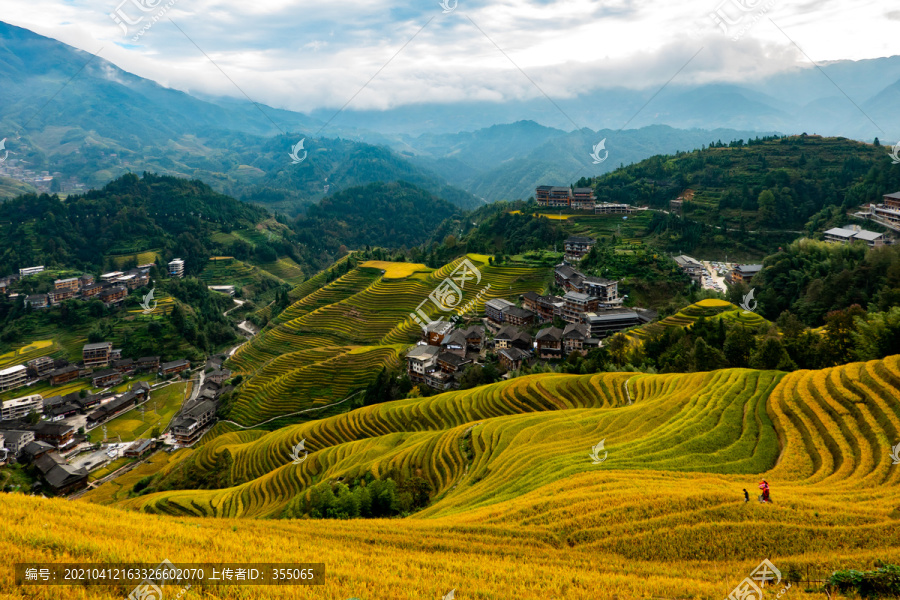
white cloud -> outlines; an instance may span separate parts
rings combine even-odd
[[[410,103],[488,99],[497,101],[538,97],[542,90],[553,98],[566,98],[599,87],[655,88],[668,81],[701,46],[705,49],[678,75],[677,82],[746,81],[809,63],[786,35],[815,61],[870,58],[891,55],[897,11],[886,14],[881,0],[863,0],[854,4],[825,0],[798,7],[779,0],[736,43],[718,32],[709,15],[720,8],[728,14],[738,5],[765,4],[765,0],[705,0],[669,3],[647,0],[612,0],[478,1],[462,0],[451,14],[443,14],[436,0],[412,4],[385,0],[343,0],[324,2],[285,0],[179,0],[135,43],[130,37],[170,0],[31,0],[4,0],[4,20],[92,52],[103,46],[101,56],[128,71],[186,91],[242,96],[232,83],[197,49],[197,45],[256,101],[304,112],[323,107],[339,108],[381,69],[350,106],[359,109],[382,109]],[[132,20],[145,17],[127,38],[108,15],[118,8]],[[698,26],[706,31],[697,40],[689,33]],[[143,13],[137,6],[141,2],[156,8]],[[418,32],[414,40],[397,53]]]

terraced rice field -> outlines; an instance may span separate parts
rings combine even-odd
[[[159,255],[157,251],[147,251],[133,254],[113,256],[110,257],[114,262],[117,268],[120,268],[131,261],[138,265],[153,263],[156,261]]]
[[[872,560],[900,561],[900,528],[895,527],[900,499],[900,467],[891,463],[890,448],[900,440],[900,356],[817,371],[778,372],[735,369],[689,374],[534,375],[480,388],[362,408],[350,413],[269,433],[224,433],[192,453],[200,465],[211,465],[226,448],[234,457],[235,488],[205,491],[173,491],[125,499],[121,489],[109,495],[92,492],[93,500],[139,511],[130,514],[98,507],[81,508],[120,525],[100,541],[76,550],[80,519],[65,517],[69,508],[64,502],[34,518],[36,498],[6,497],[0,503],[11,518],[9,532],[0,532],[0,550],[10,547],[12,560],[47,552],[104,558],[162,552],[175,562],[193,556],[175,540],[193,538],[192,548],[207,548],[205,556],[282,561],[314,555],[328,564],[329,581],[316,591],[316,598],[440,598],[453,588],[457,598],[723,598],[766,557],[783,571],[792,566],[822,578],[837,568],[871,568]],[[268,522],[244,518],[274,516],[301,499],[308,484],[368,473],[426,477],[436,492],[430,507],[403,520],[381,520]],[[756,483],[764,477],[772,487],[773,504],[744,503],[742,488],[756,495]],[[291,464],[290,447],[305,438],[310,457],[300,465]],[[38,546],[15,545],[24,530],[46,541]],[[588,455],[599,440],[605,440],[605,460],[596,464]],[[238,598],[241,590],[219,589],[216,598]],[[64,528],[40,528],[47,515]],[[173,456],[163,469],[174,473],[179,461]],[[128,537],[143,539],[141,545],[127,546]],[[803,598],[824,599],[824,593],[808,593]],[[189,515],[217,516],[196,522]],[[114,550],[119,538],[129,551]]]
[[[409,315],[462,261],[451,263],[435,271],[420,264],[368,261],[326,285],[321,274],[294,290],[295,302],[285,310],[250,343],[240,348],[229,362],[229,368],[247,378],[229,418],[244,425],[251,425],[279,415],[337,402],[372,381],[383,367],[399,369],[403,351],[420,336],[421,330]],[[486,289],[473,310],[482,311],[484,301],[497,297],[515,298],[526,291],[544,289],[550,270],[529,267],[496,267],[488,265],[488,257],[474,254],[468,257],[481,273],[481,280],[463,296],[463,303],[474,300],[479,290]],[[437,309],[429,302],[424,309],[434,315]]]
[[[259,263],[259,267],[278,278],[292,285],[297,285],[303,282],[305,276],[301,267],[289,257],[283,257],[271,263]]]
[[[17,349],[0,355],[0,369],[4,369],[16,365],[25,363],[30,360],[51,354],[58,350],[52,340],[38,340],[32,342]]]
[[[720,318],[736,322],[754,328],[769,321],[755,313],[747,311],[727,301],[715,299],[705,299],[688,306],[677,313],[660,321],[622,333],[633,342],[638,342],[654,331],[661,328],[684,327],[689,327],[700,318]]]

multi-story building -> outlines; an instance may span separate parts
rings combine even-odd
[[[598,299],[600,306],[609,308],[616,307],[622,304],[623,299],[618,297],[618,283],[617,281],[596,277],[585,277],[583,281],[583,292]]]
[[[417,345],[409,351],[406,358],[408,365],[408,374],[411,380],[415,382],[424,382],[426,374],[435,367],[438,355],[441,351],[439,346],[429,345]]]
[[[537,348],[537,356],[543,359],[558,359],[563,357],[562,348],[563,330],[556,327],[547,327],[539,331],[535,337]]]
[[[507,300],[501,298],[498,298],[487,301],[485,304],[485,313],[488,319],[496,323],[503,323],[504,313],[505,309],[515,307],[515,304]]]
[[[91,378],[92,380],[92,385],[97,388],[104,388],[116,385],[122,382],[122,374],[120,371],[113,369],[107,369],[93,374]]]
[[[762,269],[764,265],[758,264],[752,265],[736,265],[733,269],[731,275],[731,281],[735,283],[743,283],[748,284],[756,274],[757,275]]]
[[[125,273],[118,271],[114,271],[108,273],[102,274],[100,278],[102,282],[110,283],[116,280]]]
[[[40,273],[44,271],[44,266],[37,266],[35,267],[23,268],[19,270],[20,277],[24,277]]]
[[[567,208],[570,206],[572,194],[570,188],[559,186],[537,186],[535,198],[537,203],[541,206],[556,208]]]
[[[101,342],[88,344],[83,346],[83,361],[86,368],[102,366],[107,366],[111,360],[112,346],[112,342]]]
[[[79,277],[79,289],[80,289],[86,286],[94,283],[94,276],[91,274],[84,274]]]
[[[568,291],[583,291],[583,284],[584,276],[569,265],[562,264],[555,267],[555,281],[558,286]]]
[[[82,298],[88,298],[98,296],[109,285],[102,283],[91,283],[83,286],[81,292]]]
[[[181,278],[184,276],[184,259],[176,258],[168,263],[168,270],[170,277],[174,277]]]
[[[159,370],[159,374],[164,376],[167,375],[179,373],[190,368],[190,363],[187,359],[182,359],[161,364]]]
[[[39,378],[45,376],[53,369],[54,361],[50,356],[43,356],[31,360],[26,363],[26,366],[29,372],[29,376]]]
[[[215,413],[215,402],[208,400],[204,400],[185,412],[182,416],[176,419],[172,427],[172,431],[176,441],[182,445],[191,445],[199,439],[206,425],[213,421]]]
[[[582,236],[572,236],[565,241],[565,259],[575,261],[581,260],[593,247],[596,243],[596,239]]]
[[[582,321],[582,315],[586,313],[596,311],[599,307],[599,299],[584,293],[578,292],[567,292],[563,298],[564,303],[562,319],[570,323],[578,323]]]
[[[695,281],[700,281],[704,268],[701,262],[686,255],[682,255],[680,256],[674,257],[674,260],[683,273]]]
[[[588,326],[590,337],[598,339],[605,338],[613,333],[627,329],[634,326],[640,325],[642,322],[637,313],[629,309],[613,309],[595,313],[587,313],[583,315],[582,322]]]
[[[33,412],[43,414],[43,397],[38,394],[31,395],[4,401],[2,403],[2,408],[0,408],[0,417],[3,420],[12,420],[25,418]]]
[[[142,371],[147,372],[155,372],[159,370],[160,360],[160,356],[148,356],[139,358],[137,362],[137,368]]]
[[[54,288],[56,291],[67,290],[77,293],[80,288],[80,283],[79,278],[69,278],[65,279],[58,279],[54,281]]]
[[[507,325],[500,330],[494,338],[494,348],[498,350],[506,348],[515,347],[530,352],[533,347],[533,341],[531,336],[526,332],[519,329],[518,327]]]
[[[568,355],[573,352],[581,352],[585,346],[585,341],[590,338],[590,333],[589,329],[585,324],[579,323],[570,323],[565,328],[562,335],[563,349],[564,353]]]
[[[498,354],[499,361],[504,368],[508,371],[515,370],[521,368],[523,362],[529,359],[531,355],[529,353],[518,348],[513,347],[500,350]]]
[[[55,369],[49,373],[49,379],[50,385],[60,385],[74,380],[78,378],[81,369],[76,365],[69,365]]]
[[[34,431],[35,440],[45,442],[54,446],[59,450],[63,450],[74,444],[75,427],[61,423],[54,423],[43,421],[29,428]]]
[[[595,205],[596,201],[592,188],[589,187],[585,188],[575,188],[572,192],[570,204],[571,208],[579,210],[593,210]]]
[[[535,313],[528,309],[512,306],[507,308],[503,312],[503,322],[516,326],[526,326],[532,324],[535,318]]]
[[[29,430],[2,430],[0,434],[3,438],[3,446],[8,450],[10,455],[14,457],[20,456],[27,445],[35,440],[34,432]]]
[[[57,305],[67,300],[71,299],[75,297],[77,292],[70,289],[63,289],[61,290],[56,290],[48,292],[48,300],[51,305]]]
[[[122,302],[126,298],[128,291],[126,287],[120,285],[116,285],[102,290],[98,296],[101,302],[107,305]]]
[[[27,377],[27,367],[24,365],[16,365],[0,371],[0,391],[4,391],[20,387],[25,384]]]
[[[633,214],[637,209],[631,205],[620,203],[600,203],[595,205],[594,210],[595,214]]]

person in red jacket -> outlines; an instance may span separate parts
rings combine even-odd
[[[759,484],[759,489],[763,491],[760,499],[761,502],[770,502],[769,491],[769,484],[763,479]]]

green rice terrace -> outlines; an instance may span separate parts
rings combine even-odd
[[[419,264],[366,262],[326,285],[321,274],[295,289],[290,297],[298,298],[249,343],[241,347],[228,363],[228,367],[245,378],[227,418],[243,425],[252,425],[286,414],[333,404],[362,389],[375,378],[382,368],[399,369],[403,352],[420,337],[421,329],[409,315],[463,260],[459,259],[436,271]],[[467,257],[482,273],[481,281],[473,288],[465,288],[461,305],[475,299],[479,291],[490,286],[478,299],[475,310],[483,310],[484,301],[500,297],[515,299],[525,291],[545,291],[552,272],[545,268],[489,265],[487,256],[472,254]],[[424,310],[435,316],[437,309],[428,302]]]
[[[655,331],[666,328],[681,327],[689,327],[701,318],[721,318],[754,328],[768,321],[756,313],[747,311],[727,301],[715,299],[705,299],[688,306],[678,312],[660,321],[627,331],[622,334],[634,342],[642,340]]]

